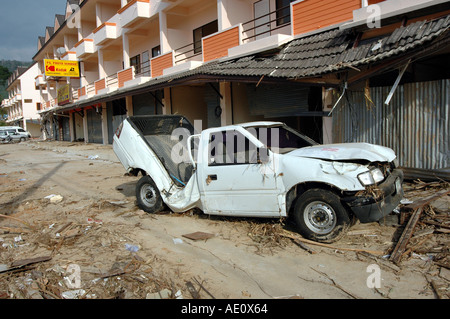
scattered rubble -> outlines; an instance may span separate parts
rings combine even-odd
[[[309,241],[291,231],[290,220],[269,220],[238,218],[206,217],[191,211],[184,214],[164,215],[174,223],[192,222],[192,228],[175,233],[167,233],[168,241],[163,250],[175,256],[176,263],[170,266],[158,252],[147,249],[143,238],[136,235],[136,230],[152,231],[152,224],[161,216],[146,214],[138,209],[133,201],[114,196],[114,193],[130,193],[129,199],[134,196],[134,179],[113,184],[109,193],[93,199],[88,191],[86,197],[68,195],[52,184],[29,197],[19,196],[24,190],[16,185],[22,173],[13,171],[6,173],[0,172],[0,192],[7,195],[0,198],[0,299],[182,299],[211,299],[223,297],[214,276],[220,276],[221,268],[214,273],[191,274],[187,269],[193,265],[187,265],[178,251],[197,248],[207,254],[214,254],[206,248],[227,241],[246,247],[246,251],[265,259],[288,251],[298,255],[299,260],[314,258],[338,257],[345,261],[362,261],[366,264],[376,264],[394,277],[413,271],[424,277],[423,296],[430,298],[450,299],[450,217],[449,202],[450,184],[444,181],[432,182],[417,181],[405,184],[405,198],[397,212],[392,214],[390,223],[356,224],[340,241],[330,245]],[[364,298],[361,294],[352,290],[322,263],[316,268],[311,268],[311,274],[301,274],[306,281],[331,286],[347,298]],[[253,298],[256,294],[248,287],[237,287],[236,292],[244,298]],[[381,298],[391,298],[390,288],[374,290],[374,296]],[[250,272],[230,259],[230,264],[244,275],[250,277]],[[63,200],[53,204],[49,201],[57,195],[46,199],[47,194],[59,194]],[[305,298],[290,292],[274,294]],[[31,176],[26,182],[34,183]],[[259,286],[258,279],[254,279],[255,285]],[[85,174],[95,175],[94,170]],[[219,259],[222,264],[229,261]],[[143,226],[145,220],[151,221]]]

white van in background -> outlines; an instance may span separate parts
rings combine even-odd
[[[27,131],[25,131],[22,127],[16,126],[2,126],[4,127],[0,127],[0,131],[7,131],[11,137],[15,140],[16,139],[21,141],[25,141],[31,138],[31,134]]]

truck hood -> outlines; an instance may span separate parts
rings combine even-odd
[[[333,144],[312,146],[299,149],[290,152],[286,155],[311,158],[334,161],[366,160],[370,162],[390,162],[394,160],[396,156],[393,150],[386,147],[365,143],[347,143],[343,144]]]

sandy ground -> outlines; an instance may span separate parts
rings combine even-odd
[[[29,141],[24,143],[0,146],[0,213],[9,217],[0,217],[0,298],[22,299],[41,298],[88,298],[97,299],[116,298],[139,299],[159,297],[162,290],[163,297],[239,299],[291,298],[370,299],[398,298],[419,299],[449,298],[449,270],[436,264],[433,259],[439,254],[449,255],[449,233],[433,232],[417,239],[426,239],[432,247],[422,253],[408,253],[399,266],[382,257],[389,254],[401,233],[402,227],[391,223],[356,224],[345,237],[330,248],[307,244],[313,251],[308,252],[283,235],[292,234],[289,221],[208,217],[197,211],[190,211],[183,214],[166,213],[154,215],[145,214],[135,204],[134,186],[138,178],[124,175],[125,171],[109,146],[75,143]],[[433,208],[442,214],[449,214],[449,196],[433,203]],[[203,231],[213,236],[206,240],[191,240],[182,235]],[[39,257],[44,259],[11,271],[12,263]],[[436,191],[424,189],[420,192],[409,192],[409,199],[419,199]],[[374,279],[378,268],[380,276],[379,287],[373,287]],[[345,249],[364,250],[381,253],[379,255]],[[48,195],[61,195],[52,199]]]

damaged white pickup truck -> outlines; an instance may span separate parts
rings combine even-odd
[[[397,167],[396,154],[389,148],[363,143],[320,145],[282,123],[274,122],[257,122],[207,129],[197,134],[188,119],[178,115],[161,116],[136,116],[127,118],[119,127],[114,135],[113,150],[129,174],[143,174],[136,187],[137,202],[140,208],[149,213],[161,212],[166,207],[175,212],[184,212],[193,208],[199,208],[206,214],[228,216],[275,218],[292,217],[300,234],[305,237],[319,242],[333,242],[342,237],[350,226],[358,219],[363,223],[374,222],[393,211],[403,197],[402,183],[404,174]]]

